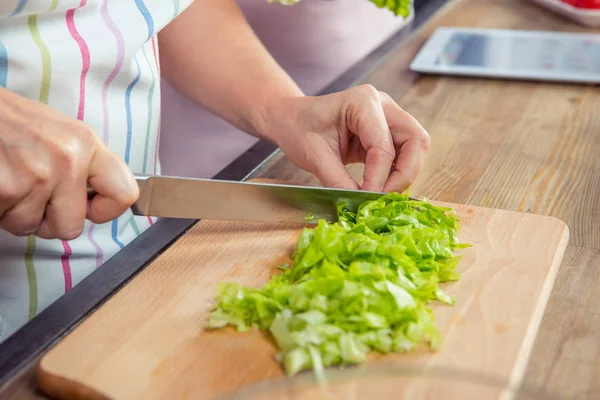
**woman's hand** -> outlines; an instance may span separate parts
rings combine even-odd
[[[430,142],[430,137],[424,128],[386,94],[368,85],[364,85],[341,92],[319,97],[292,97],[280,99],[273,103],[266,114],[265,136],[273,139],[296,165],[316,175],[325,187],[360,189],[371,191],[404,191],[413,183],[422,167]],[[362,187],[351,178],[344,165],[363,161],[365,167]]]
[[[179,91],[242,130],[277,144],[296,165],[315,174],[325,186],[356,189],[360,187],[349,175],[343,164],[362,162],[366,164],[362,189],[376,191],[403,191],[413,182],[422,166],[429,143],[429,136],[414,118],[403,110],[387,95],[369,86],[361,86],[342,92],[320,97],[304,97],[302,91],[280,67],[262,45],[246,21],[235,0],[216,1],[196,1],[159,34],[162,75]]]
[[[0,228],[19,236],[34,235],[47,239],[56,238],[68,240],[78,237],[82,232],[85,218],[97,223],[107,222],[121,215],[138,197],[139,189],[128,166],[105,146],[89,127],[82,122],[69,118],[46,106],[0,88]],[[87,197],[87,182],[99,193],[88,205]]]

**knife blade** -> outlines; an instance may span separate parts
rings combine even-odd
[[[362,202],[379,198],[383,193],[365,191],[264,183],[232,181],[164,176],[147,176],[139,175],[135,177],[140,189],[138,201],[131,207],[135,215],[172,218],[274,222],[308,224],[316,224],[320,218],[330,222],[337,222],[337,207],[339,203],[346,203],[348,209],[355,211]],[[88,187],[88,196],[94,196],[94,190]]]

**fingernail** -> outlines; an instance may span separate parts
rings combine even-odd
[[[65,236],[71,239],[68,240],[72,240],[75,239],[80,236],[83,231],[82,229],[78,229],[78,230],[73,231],[69,233],[69,234]]]

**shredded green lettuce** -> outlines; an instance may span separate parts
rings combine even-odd
[[[312,369],[319,381],[324,381],[324,369],[331,366],[359,364],[364,362],[369,352],[400,353],[411,351],[421,342],[427,342],[433,351],[439,347],[441,338],[429,303],[436,300],[453,306],[454,300],[440,289],[440,283],[460,279],[456,269],[460,258],[454,250],[469,246],[458,242],[459,223],[452,209],[434,205],[425,200],[412,200],[405,194],[389,193],[375,200],[362,203],[357,210],[349,210],[345,203],[338,206],[338,222],[332,224],[320,219],[316,227],[303,229],[292,256],[293,265],[280,267],[281,272],[272,276],[269,282],[261,288],[243,287],[234,282],[219,283],[216,302],[207,327],[214,329],[230,325],[241,331],[254,327],[271,333],[279,350],[278,358],[282,363],[286,374],[291,376],[303,370]]]
[[[391,11],[397,16],[401,16],[406,19],[409,16],[412,3],[413,0],[368,0],[370,1],[380,8],[385,8]],[[283,5],[292,5],[299,2],[301,0],[268,0],[269,3],[279,3]]]

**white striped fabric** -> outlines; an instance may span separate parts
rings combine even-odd
[[[194,0],[1,0],[0,5],[0,85],[20,95],[44,103],[69,116],[85,121],[119,155],[128,163],[134,173],[160,173],[157,153],[160,117],[160,80],[156,33],[189,5]],[[126,214],[111,223],[96,225],[87,222],[82,236],[69,242],[33,238],[17,238],[0,229],[0,342],[84,278],[151,225],[153,220]]]

